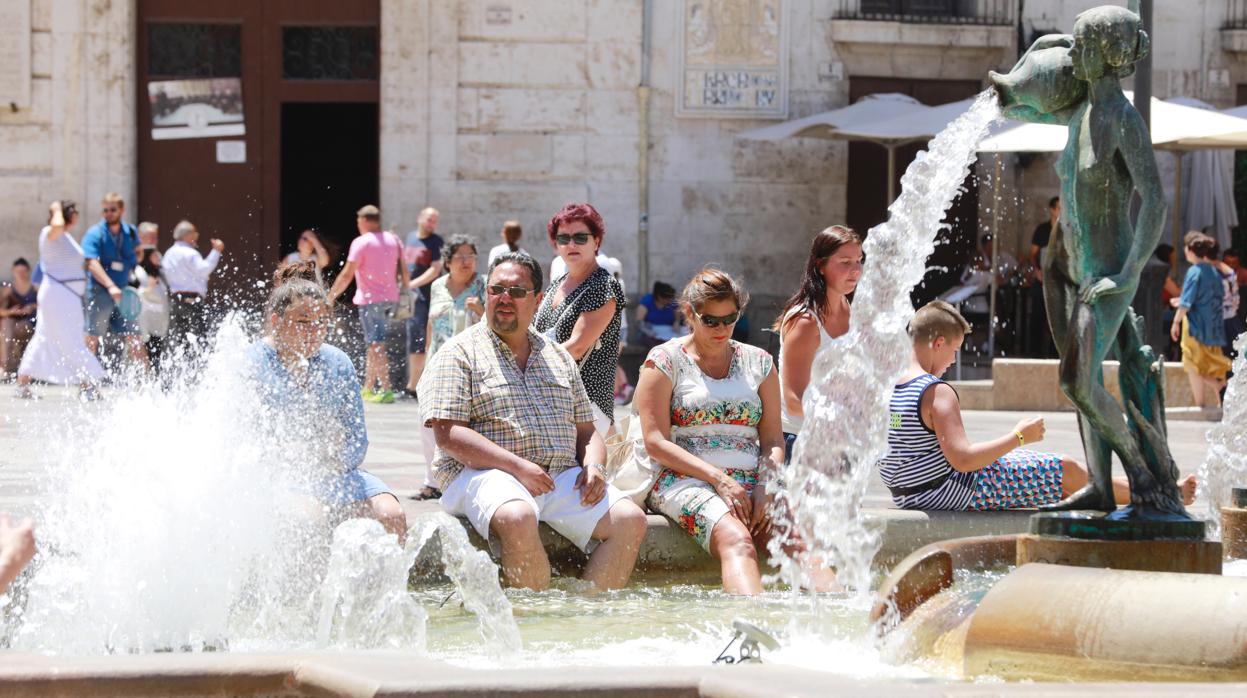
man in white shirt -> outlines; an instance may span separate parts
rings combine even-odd
[[[492,248],[489,253],[486,267],[488,268],[493,262],[495,258],[503,254],[514,253],[527,253],[521,246],[520,248],[519,242],[522,236],[522,227],[518,220],[507,220],[503,225],[501,232],[503,243]]]
[[[175,243],[163,256],[162,267],[170,293],[171,302],[168,340],[171,349],[176,352],[180,350],[187,356],[193,355],[207,338],[208,330],[204,303],[208,288],[208,280],[220,261],[225,244],[217,238],[210,241],[212,249],[206,257],[201,256],[196,246],[199,238],[199,232],[191,222],[184,220],[176,225],[173,232]]]

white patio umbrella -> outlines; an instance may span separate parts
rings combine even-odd
[[[1234,153],[1227,148],[1194,150],[1189,157],[1181,157],[1181,151],[1175,151],[1174,168],[1182,167],[1181,178],[1186,183],[1185,196],[1179,199],[1176,191],[1174,201],[1181,201],[1182,229],[1207,231],[1225,248],[1231,244],[1231,231],[1239,222],[1234,196]],[[1199,100],[1186,97],[1174,97],[1169,102],[1216,113],[1215,107]],[[1247,133],[1215,137],[1213,141],[1230,142],[1247,139]]]
[[[882,135],[871,134],[867,127],[873,124],[887,123],[903,115],[929,111],[934,109],[907,95],[896,93],[881,93],[864,96],[853,104],[842,108],[739,133],[737,138],[772,141],[795,137],[874,142],[886,148],[888,155],[888,203],[895,199],[895,149],[909,143],[928,140],[941,130],[943,126],[931,132],[928,125],[917,131],[894,129],[893,133]]]
[[[1174,202],[1184,202],[1182,157],[1186,152],[1213,149],[1234,149],[1247,148],[1247,118],[1231,113],[1214,111],[1201,101],[1181,97],[1165,101],[1153,98],[1151,102],[1151,127],[1153,148],[1173,152],[1175,157]],[[1068,132],[1065,126],[1008,121],[980,143],[979,152],[1058,152],[1064,149]],[[1175,248],[1180,248],[1182,231],[1182,205],[1174,205],[1173,210],[1173,236]],[[1133,92],[1126,91],[1126,97],[1133,100]],[[1237,223],[1237,213],[1232,216]],[[1229,211],[1224,214],[1228,221]]]
[[[930,108],[910,96],[899,93],[879,93],[865,96],[849,106],[740,133],[736,137],[754,140],[778,140],[796,137],[836,139],[840,137],[835,133],[844,128],[864,123],[883,121],[912,110]]]

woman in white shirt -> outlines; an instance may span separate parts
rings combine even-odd
[[[813,363],[817,353],[848,330],[850,317],[849,295],[855,290],[862,271],[862,238],[853,230],[845,226],[834,225],[817,234],[812,243],[801,287],[786,303],[774,326],[780,337],[781,424],[784,435],[786,461],[791,460],[792,448],[804,422],[802,398],[810,382]]]

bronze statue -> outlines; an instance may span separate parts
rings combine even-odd
[[[1090,484],[1051,508],[1115,511],[1111,482],[1112,452],[1122,461],[1131,487],[1131,504],[1113,517],[1153,519],[1188,519],[1176,481],[1178,472],[1166,442],[1162,365],[1151,348],[1143,343],[1142,321],[1131,308],[1141,271],[1160,240],[1167,210],[1147,126],[1118,84],[1149,51],[1149,39],[1136,12],[1106,5],[1079,14],[1072,35],[1047,35],[1037,40],[1008,75],[990,74],[1006,116],[1019,120],[1069,125],[1068,142],[1056,165],[1061,183],[1066,222],[1054,232],[1043,263],[1048,320],[1060,355],[1060,387],[1076,406],[1090,474]],[[1102,364],[1114,347],[1121,362],[1119,378],[1125,411],[1103,385]],[[1136,191],[1142,203],[1132,224],[1131,199]]]

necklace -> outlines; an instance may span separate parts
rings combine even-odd
[[[691,339],[686,346],[686,352],[702,372],[707,376],[716,380],[721,380],[728,377],[734,353],[729,342],[726,346],[726,350],[717,356],[703,353]],[[691,348],[695,351],[687,351]]]

